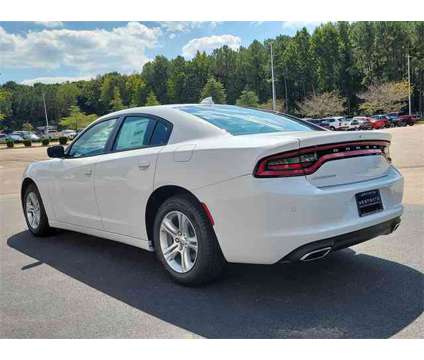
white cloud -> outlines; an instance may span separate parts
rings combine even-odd
[[[47,28],[62,28],[64,25],[62,21],[37,21],[36,24],[41,25]]]
[[[27,85],[32,85],[36,83],[53,84],[68,82],[83,80],[89,80],[95,77],[94,75],[89,75],[85,76],[79,76],[71,77],[73,76],[53,77],[39,77],[31,79],[23,80],[20,84]]]
[[[195,56],[197,51],[210,53],[212,50],[226,45],[233,49],[237,49],[241,46],[241,41],[240,37],[228,34],[223,35],[215,35],[206,37],[196,38],[189,41],[182,49],[183,56],[187,58],[191,58]]]
[[[161,33],[160,28],[150,28],[138,22],[130,22],[126,26],[114,28],[110,30],[99,29],[91,30],[45,29],[41,31],[29,32],[24,35],[8,33],[0,26],[0,38],[1,68],[30,68],[57,69],[63,66],[78,70],[82,74],[100,73],[110,71],[117,71],[128,73],[138,70],[149,60],[145,53],[146,49],[154,48]]]
[[[166,32],[176,33],[177,32],[187,32],[195,28],[199,28],[202,23],[193,21],[192,22],[188,21],[163,21],[165,22],[160,22],[160,25],[162,29]]]
[[[200,21],[161,21],[160,24],[161,28],[166,32],[176,33],[181,32],[188,32],[194,29],[197,29],[202,27],[206,27],[215,28],[219,22],[213,21],[204,22]]]

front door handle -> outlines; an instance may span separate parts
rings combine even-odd
[[[86,171],[85,170],[84,175],[89,176],[93,175],[92,174],[92,170],[91,169]]]
[[[151,163],[146,161],[144,162],[139,163],[138,168],[141,170],[145,170],[149,168],[150,164]]]

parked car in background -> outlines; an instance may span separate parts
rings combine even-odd
[[[400,118],[399,117],[398,113],[387,113],[386,116],[390,122],[390,127],[396,127],[401,126]]]
[[[9,140],[11,140],[15,142],[15,143],[19,143],[23,142],[24,138],[21,136],[17,134],[11,133],[12,134],[7,134],[6,137],[6,141]]]
[[[401,126],[408,126],[406,125],[413,126],[418,121],[418,117],[415,115],[403,114],[405,115],[399,115],[400,122]]]
[[[348,130],[368,130],[372,129],[372,125],[369,119],[370,118],[368,118],[364,116],[356,116],[352,118],[351,117]]]
[[[66,137],[71,140],[74,139],[77,134],[78,133],[74,130],[66,129],[61,132],[61,135]]]
[[[347,130],[348,128],[348,124],[344,121],[345,119],[345,117],[341,116],[337,116],[333,117],[328,117],[321,119],[327,122],[329,126],[329,129],[334,131],[339,130]]]
[[[59,134],[61,133],[56,130],[49,130],[47,136],[44,134],[43,133],[43,137],[46,137],[50,139],[50,140],[54,140],[58,139],[61,135]]]
[[[327,129],[329,129],[329,124],[326,120],[320,119],[309,119],[305,121],[307,121],[315,125],[317,125]]]
[[[360,123],[358,119],[356,119],[353,117],[349,117],[344,121],[346,121],[347,131],[359,130]]]
[[[25,140],[37,141],[41,140],[39,139],[41,138],[34,133],[30,131],[15,131],[11,134],[13,134],[17,135],[21,137]]]
[[[387,115],[381,114],[376,114],[371,116],[371,118],[372,118],[379,121],[384,121],[384,127],[387,128],[391,127],[391,123],[389,117]]]
[[[0,134],[0,144],[4,144],[6,142],[7,134],[1,133]]]

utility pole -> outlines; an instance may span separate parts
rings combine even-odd
[[[411,115],[411,84],[410,67],[410,56],[408,53],[407,57],[408,73],[408,86],[409,96],[408,100],[409,108],[409,115]]]
[[[272,43],[270,43],[270,48],[271,62],[271,66],[272,84],[272,95],[273,107],[273,111],[276,111],[276,99],[275,90],[274,73],[273,56]]]
[[[44,107],[45,118],[46,122],[45,134],[48,138],[48,126],[49,126],[48,122],[48,118],[46,106],[45,97],[44,92],[42,92],[42,95]]]

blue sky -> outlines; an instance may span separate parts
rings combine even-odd
[[[127,74],[140,71],[144,63],[159,55],[164,55],[170,58],[181,55],[188,59],[194,55],[197,50],[209,52],[214,48],[219,47],[225,44],[235,49],[241,46],[248,46],[255,38],[261,41],[281,34],[292,35],[305,25],[311,32],[319,23],[314,22],[174,22],[57,22],[0,22],[0,84],[10,80],[21,83],[31,84],[37,81],[48,83],[60,82],[76,79],[87,79],[109,71],[117,71]]]

